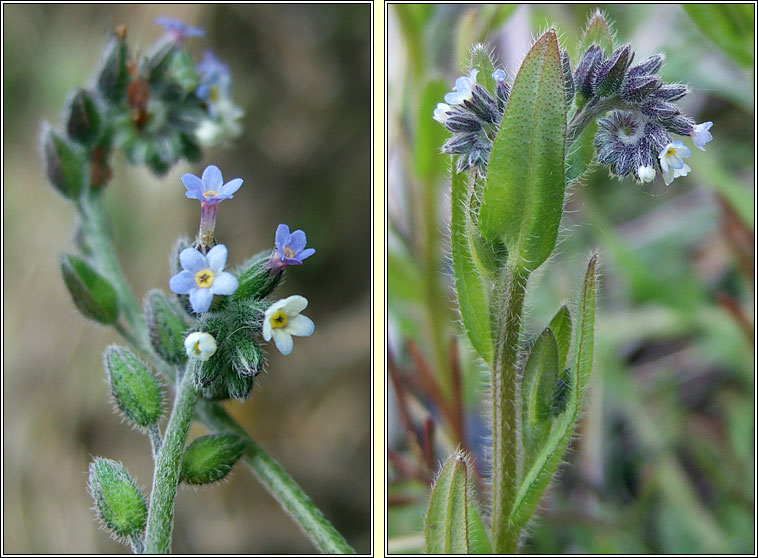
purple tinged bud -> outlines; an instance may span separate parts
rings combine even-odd
[[[497,107],[494,100],[488,91],[481,86],[477,84],[472,90],[471,98],[463,101],[463,105],[474,113],[477,117],[486,122],[491,123],[497,123],[500,117]]]
[[[456,112],[447,118],[444,125],[447,130],[453,133],[466,132],[476,132],[482,129],[481,122],[473,115],[463,112]]]
[[[474,133],[469,133],[465,134],[457,134],[446,140],[442,147],[442,152],[448,154],[460,154],[468,152],[477,142],[479,138],[478,134]]]
[[[669,132],[677,135],[688,136],[692,135],[695,128],[695,121],[683,115],[677,115],[661,123],[664,128]]]
[[[578,90],[587,98],[593,97],[594,91],[594,78],[597,67],[603,60],[602,50],[598,46],[593,44],[588,49],[582,57],[576,69],[574,76],[574,82]]]
[[[656,76],[639,76],[629,78],[624,81],[622,88],[621,97],[625,100],[632,103],[638,103],[644,100],[661,87],[661,80]]]
[[[634,66],[629,69],[629,77],[635,77],[654,74],[660,69],[665,58],[664,54],[655,54],[646,59],[639,64]]]
[[[658,99],[666,101],[675,101],[680,99],[690,92],[687,85],[683,84],[675,83],[673,84],[664,84],[655,92],[654,96]]]
[[[622,84],[627,69],[634,55],[631,51],[630,45],[626,45],[613,53],[610,58],[598,64],[594,78],[594,86],[595,92],[598,96],[605,97],[611,96],[617,93]]]
[[[647,116],[648,116],[657,120],[666,120],[674,117],[680,114],[679,108],[674,104],[663,101],[652,99],[640,107],[640,111]]]

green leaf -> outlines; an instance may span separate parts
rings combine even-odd
[[[102,59],[103,61],[101,69],[97,79],[97,89],[106,99],[112,103],[117,103],[123,99],[130,79],[126,64],[129,54],[125,42],[125,30],[122,34],[117,30],[113,35],[105,47]]]
[[[76,147],[49,128],[45,133],[45,139],[43,148],[44,152],[47,176],[52,186],[65,197],[72,200],[77,199],[85,186],[84,157],[81,148]]]
[[[452,260],[457,298],[464,327],[473,347],[486,362],[490,363],[492,358],[492,336],[488,295],[481,273],[475,262],[469,234],[468,187],[470,173],[456,173],[455,165],[451,156],[451,238]]]
[[[494,96],[496,88],[496,84],[492,76],[495,69],[492,61],[492,57],[491,53],[493,49],[489,48],[482,44],[476,44],[471,48],[470,69],[477,69],[479,72],[477,76],[477,81]]]
[[[181,365],[188,360],[184,343],[189,327],[186,315],[175,301],[171,299],[159,290],[155,289],[148,292],[143,305],[143,309],[151,343],[153,348],[160,357],[168,364]]]
[[[236,434],[212,434],[198,438],[185,448],[180,469],[180,480],[188,484],[195,485],[209,484],[220,480],[226,476],[244,453],[247,447],[246,442]]]
[[[161,385],[157,379],[148,368],[146,364],[139,359],[127,348],[112,345],[106,349],[104,356],[104,363],[113,396],[119,408],[128,420],[139,428],[146,428],[157,423],[163,412],[163,393]]]
[[[594,334],[595,302],[597,283],[596,267],[597,255],[593,255],[590,260],[584,281],[580,305],[580,311],[576,329],[575,347],[572,359],[572,365],[565,376],[560,377],[557,387],[568,388],[568,393],[561,393],[561,389],[554,391],[554,403],[558,403],[565,409],[554,418],[548,435],[535,454],[532,463],[527,466],[521,479],[509,517],[509,528],[520,532],[532,516],[544,490],[552,478],[571,439],[581,403],[583,391],[587,383],[592,365]]]
[[[601,49],[606,57],[610,56],[614,49],[614,32],[609,24],[600,10],[596,10],[589,18],[581,39],[578,54],[581,57],[592,44],[598,45]]]
[[[95,510],[105,529],[118,539],[123,540],[140,534],[144,529],[147,517],[147,506],[143,495],[122,464],[112,460],[103,458],[96,458],[90,465],[88,487],[95,504]]]
[[[595,120],[586,127],[570,146],[566,158],[566,178],[567,182],[572,182],[579,178],[588,170],[593,160],[595,153],[593,142],[595,136],[597,132],[597,124]]]
[[[559,377],[559,354],[555,336],[550,328],[546,328],[539,336],[531,349],[530,353],[524,368],[521,391],[522,395],[522,437],[525,454],[525,463],[531,464],[542,443],[549,433],[551,425],[551,409],[553,405],[553,397]]]
[[[477,505],[469,498],[468,512],[469,518],[468,524],[469,528],[469,541],[471,554],[492,554],[492,550],[488,535],[488,531],[486,526],[482,519]]]
[[[527,55],[516,77],[502,123],[492,148],[478,224],[483,237],[491,242],[499,240],[505,244],[511,258],[515,258],[516,264],[528,271],[534,270],[549,257],[555,247],[562,211],[565,183],[566,103],[558,43],[555,31],[550,30],[539,38]]]
[[[695,23],[703,34],[736,62],[746,67],[752,67],[754,63],[754,4],[684,4],[684,9]]]
[[[119,305],[117,293],[109,281],[97,272],[85,261],[72,254],[62,254],[60,260],[61,269],[64,281],[70,293],[75,304],[81,313],[86,317],[107,325],[115,323],[119,315]]]
[[[417,176],[426,184],[437,186],[434,181],[437,177],[442,176],[445,166],[445,158],[440,152],[440,148],[449,134],[439,123],[432,118],[436,105],[442,101],[449,88],[442,80],[431,80],[425,86],[422,94],[417,121],[414,146],[414,159]]]
[[[558,368],[563,369],[566,365],[566,360],[570,345],[572,329],[572,321],[568,307],[565,305],[560,308],[551,321],[549,327],[555,337],[558,354]]]
[[[465,455],[453,454],[444,464],[433,486],[425,519],[424,528],[427,554],[467,554],[472,552],[472,537],[476,537],[476,549],[484,553],[489,549],[489,542],[484,531],[474,500],[473,490],[469,480],[468,464]]]

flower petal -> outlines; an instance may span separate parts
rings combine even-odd
[[[190,303],[194,311],[198,313],[206,312],[210,306],[213,296],[213,294],[209,288],[195,288],[190,293]]]
[[[690,149],[682,144],[683,145],[678,146],[676,151],[677,151],[676,155],[681,158],[686,158],[691,156],[691,152]]]
[[[292,249],[294,253],[301,251],[306,245],[306,237],[305,233],[301,230],[296,230],[290,234],[288,245]]]
[[[201,179],[196,176],[192,174],[187,173],[182,175],[181,180],[187,190],[187,196],[190,197],[188,193],[198,194],[202,195],[205,190],[204,184]]]
[[[315,249],[311,248],[308,248],[296,254],[296,257],[301,261],[309,257],[315,253]]]
[[[284,224],[280,224],[277,228],[275,238],[275,246],[280,249],[284,247],[290,235],[288,226]]]
[[[217,166],[213,165],[209,165],[204,171],[202,176],[202,180],[204,184],[206,189],[214,190],[218,191],[221,187],[223,183],[223,179],[222,174],[220,170]]]
[[[273,328],[272,332],[274,341],[278,350],[280,351],[282,355],[288,355],[292,352],[293,346],[293,342],[292,337],[280,328]]]
[[[270,341],[272,336],[272,328],[270,322],[270,318],[267,314],[263,321],[262,336],[265,341]]]
[[[211,288],[214,294],[223,295],[230,295],[234,293],[238,287],[238,280],[231,273],[225,272],[221,272],[216,275],[213,281]]]
[[[287,325],[283,329],[291,335],[307,337],[313,334],[315,327],[314,321],[307,317],[300,314],[288,319]]]
[[[169,282],[169,286],[171,291],[177,294],[188,294],[192,289],[196,287],[195,278],[194,280],[195,274],[187,270],[183,270],[172,277]]]
[[[230,181],[223,186],[222,187],[220,193],[226,196],[230,196],[236,192],[241,186],[243,182],[243,179],[238,178]]]
[[[683,167],[684,163],[681,158],[680,158],[676,155],[671,155],[667,157],[666,158],[669,166],[674,169],[680,169]]]
[[[285,312],[289,319],[302,311],[306,308],[308,304],[308,300],[304,297],[299,295],[293,295],[284,299],[284,303],[281,307],[281,310]]]
[[[206,258],[197,250],[191,247],[183,249],[180,255],[180,262],[183,268],[193,273],[205,268],[206,266]]]
[[[224,268],[226,263],[228,252],[225,245],[219,244],[212,248],[205,257],[207,264],[207,266],[215,275],[220,273]]]

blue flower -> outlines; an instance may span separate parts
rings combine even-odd
[[[463,76],[458,78],[451,92],[446,94],[444,98],[445,102],[452,105],[461,104],[466,100],[471,100],[473,93],[473,89],[476,84],[476,77],[479,71],[473,68],[468,76]]]
[[[196,93],[198,97],[207,103],[211,117],[215,119],[218,117],[218,109],[217,105],[222,99],[229,99],[232,80],[230,71],[228,65],[222,62],[210,51],[206,51],[201,62],[197,66],[198,75],[200,75],[201,81],[197,88]]]
[[[688,165],[684,163],[683,158],[691,156],[691,151],[679,141],[667,144],[659,154],[659,159],[664,181],[668,186],[676,177],[685,176],[692,170]]]
[[[289,227],[284,224],[280,224],[277,229],[275,237],[275,250],[269,261],[269,266],[273,274],[290,265],[301,265],[303,260],[309,257],[315,253],[315,249],[309,248],[305,249],[306,243],[306,234],[301,230],[297,230],[290,234]]]
[[[444,125],[448,119],[450,115],[449,111],[451,110],[450,104],[442,103],[438,103],[434,111],[433,115],[433,119]]]
[[[189,294],[190,304],[195,312],[200,313],[207,311],[214,295],[229,295],[235,292],[238,286],[238,281],[232,274],[223,271],[227,257],[227,248],[223,245],[216,245],[205,256],[199,251],[191,247],[183,250],[179,257],[183,270],[172,277],[169,284],[171,290],[177,294]]]
[[[170,17],[163,16],[156,18],[155,22],[163,27],[166,31],[167,36],[176,43],[181,43],[184,39],[192,37],[204,37],[205,33],[202,29],[188,26],[181,21]]]
[[[504,70],[502,69],[496,69],[492,74],[492,78],[495,82],[500,83],[505,82],[506,78],[506,74]]]
[[[186,188],[185,194],[187,198],[199,200],[205,205],[215,205],[227,199],[233,198],[233,194],[242,186],[243,179],[237,178],[230,181],[224,185],[222,174],[218,167],[214,165],[210,165],[204,171],[201,178],[189,173],[182,175],[181,179]]]
[[[692,137],[694,145],[702,151],[706,151],[704,145],[712,140],[713,138],[709,130],[712,127],[713,123],[709,121],[697,125],[693,127]]]

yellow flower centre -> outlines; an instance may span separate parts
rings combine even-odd
[[[287,247],[284,247],[283,250],[285,257],[289,258],[293,258],[294,256],[294,252],[291,248]]]
[[[203,195],[206,199],[217,196],[218,194],[218,192],[213,190],[208,190],[204,192]]]
[[[676,150],[673,146],[668,148],[665,154],[665,157],[670,157],[675,155],[676,151]]]
[[[196,273],[195,277],[195,281],[198,287],[203,288],[207,288],[211,286],[214,279],[214,275],[212,271],[208,269],[204,269]]]
[[[281,311],[277,311],[270,319],[270,323],[273,328],[280,328],[284,327],[287,323],[288,319],[286,314]]]
[[[214,86],[210,88],[209,93],[209,101],[214,103],[218,101],[219,99],[219,92],[217,87],[215,86]]]
[[[199,347],[199,341],[200,343],[199,339],[193,346],[192,351],[195,355],[200,356],[202,353],[201,349]]]

